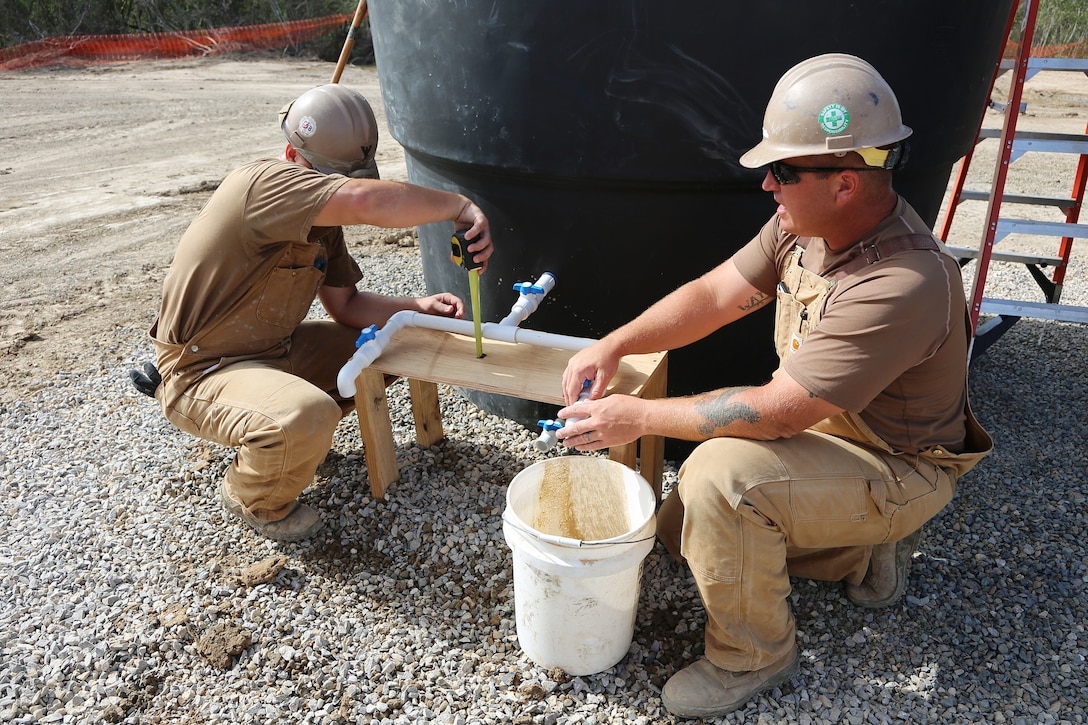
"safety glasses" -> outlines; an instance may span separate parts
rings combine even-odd
[[[885,169],[867,167],[805,167],[793,166],[780,161],[770,163],[770,170],[774,178],[779,185],[786,185],[795,184],[801,182],[800,173],[826,173],[839,172],[847,170],[862,171],[880,171]]]

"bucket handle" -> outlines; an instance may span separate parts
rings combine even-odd
[[[525,527],[504,512],[502,518],[503,522],[522,534],[550,543],[568,547],[573,546],[579,548],[601,546],[614,546],[620,544],[632,544],[641,543],[655,538],[656,534],[636,539],[588,541],[547,534]]]

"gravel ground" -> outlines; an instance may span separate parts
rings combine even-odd
[[[659,700],[665,679],[701,654],[704,616],[692,579],[657,547],[647,556],[634,638],[626,658],[605,673],[573,678],[542,669],[521,654],[515,632],[510,552],[500,530],[506,487],[515,474],[543,456],[530,446],[537,433],[480,411],[447,389],[441,397],[448,440],[427,450],[415,446],[405,383],[392,386],[390,400],[403,475],[383,503],[372,500],[355,418],[344,419],[330,455],[303,499],[324,513],[328,526],[315,540],[291,545],[269,542],[222,514],[215,490],[232,451],[181,435],[128,382],[126,371],[148,358],[148,311],[141,309],[73,357],[68,369],[34,368],[0,392],[0,572],[0,721],[18,723],[671,723]],[[972,365],[975,412],[996,439],[996,452],[962,480],[956,500],[926,528],[903,601],[885,610],[867,611],[851,606],[838,585],[796,580],[792,596],[802,658],[800,675],[718,722],[804,723],[1087,723],[1088,532],[1085,500],[1088,337],[1083,326],[1023,320]],[[418,252],[413,246],[353,242],[354,252],[379,290],[422,294]],[[990,274],[990,294],[1025,295],[1033,286],[1025,271],[994,266]],[[1067,282],[1065,302],[1087,305],[1083,254]],[[666,489],[675,482],[675,465],[668,465]]]
[[[126,370],[148,356],[142,328],[120,328],[79,370],[26,381],[24,394],[1,409],[4,594],[0,610],[0,720],[9,722],[250,723],[280,722],[467,723],[671,723],[658,698],[665,679],[700,653],[703,613],[691,578],[656,547],[647,558],[634,640],[624,661],[599,675],[569,678],[540,669],[520,652],[515,634],[510,555],[500,530],[506,485],[517,472],[542,456],[530,447],[535,433],[475,409],[449,390],[442,398],[449,440],[428,450],[414,445],[405,385],[394,384],[390,401],[404,476],[383,504],[370,498],[355,419],[344,419],[333,450],[304,499],[324,513],[329,527],[312,542],[284,545],[266,541],[221,513],[214,491],[231,452],[178,434],[127,381]],[[997,452],[963,480],[956,501],[927,527],[903,602],[874,613],[850,606],[838,585],[797,580],[792,596],[803,659],[799,676],[724,720],[791,723],[974,722],[1086,722],[1086,604],[1085,437],[1084,417],[1086,336],[1082,327],[1022,321],[974,365],[973,388],[978,415],[997,439]],[[356,250],[366,268],[380,268],[391,292],[423,289],[415,248],[371,247]],[[260,562],[268,569],[265,582],[250,566]]]

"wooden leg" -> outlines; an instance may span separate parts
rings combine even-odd
[[[385,388],[385,375],[367,368],[362,371],[356,381],[356,407],[368,470],[372,494],[375,499],[384,499],[386,489],[400,477]]]
[[[608,450],[608,456],[610,460],[620,463],[634,470],[637,470],[637,459],[638,443],[636,442],[610,447]]]
[[[660,436],[647,436],[640,439],[640,472],[653,488],[656,500],[660,503],[662,492],[662,485],[664,465],[664,438]]]
[[[609,459],[623,464],[634,470],[638,471],[651,486],[655,494],[655,500],[660,502],[664,467],[663,462],[664,438],[659,436],[645,436],[632,443],[611,447],[608,453]]]
[[[418,445],[428,447],[444,439],[444,434],[437,388],[436,384],[432,382],[409,379],[410,395]]]
[[[660,502],[664,467],[664,438],[660,436],[645,436],[634,442],[609,448],[609,458],[640,472],[642,476],[651,486],[655,494],[655,500]],[[667,354],[643,386],[640,397],[647,399],[656,399],[667,395]]]
[[[640,440],[640,460],[642,474],[654,489],[657,501],[661,500],[664,465],[664,438],[660,436],[646,436]],[[643,398],[648,399],[655,399],[667,397],[667,372],[668,356],[665,355],[644,387]]]

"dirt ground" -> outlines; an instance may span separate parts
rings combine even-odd
[[[160,286],[180,234],[225,174],[240,163],[283,151],[277,118],[279,108],[308,88],[330,81],[334,66],[324,62],[248,56],[244,58],[128,63],[81,69],[51,69],[0,73],[0,97],[10,122],[0,133],[8,150],[0,161],[0,348],[1,390],[17,389],[27,374],[77,368],[87,346],[99,343],[117,326],[149,327],[157,308]],[[382,128],[378,160],[384,178],[406,179],[402,149],[385,133],[376,70],[348,67],[341,80],[373,100]],[[390,231],[355,228],[355,236],[391,237]]]
[[[49,69],[0,73],[0,92],[6,116],[0,134],[5,149],[0,166],[0,400],[15,394],[26,379],[79,368],[88,348],[101,345],[117,327],[148,328],[156,311],[160,286],[178,237],[223,176],[233,167],[252,158],[279,153],[283,144],[277,125],[277,111],[286,102],[312,86],[330,81],[334,64],[265,56],[130,63],[79,69]],[[1088,116],[1088,78],[1079,73],[1041,73],[1026,85],[1027,112],[1020,127],[1082,133]],[[406,179],[402,150],[385,130],[376,70],[348,67],[341,81],[371,98],[382,127],[378,156],[383,178]],[[1049,161],[1020,169],[1009,189],[1068,195],[1073,174]],[[976,247],[984,206],[957,212],[953,243]],[[357,244],[402,239],[406,232],[358,228],[350,232]],[[972,175],[989,178],[993,155],[978,154]],[[988,112],[986,125],[1000,126],[1000,116]]]

